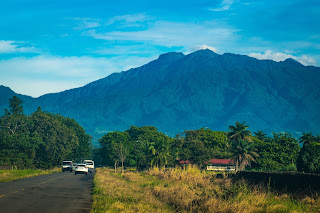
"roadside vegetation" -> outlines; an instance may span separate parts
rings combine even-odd
[[[108,133],[99,140],[101,147],[94,150],[96,164],[114,167],[116,173],[118,168],[123,172],[125,167],[134,167],[140,171],[154,167],[174,167],[180,165],[182,161],[196,165],[201,169],[205,169],[210,159],[232,159],[236,162],[238,170],[271,171],[280,171],[316,173],[320,174],[320,136],[313,136],[312,133],[305,133],[297,140],[293,135],[284,132],[278,133],[274,133],[269,137],[262,131],[251,132],[246,122],[236,122],[235,125],[229,125],[229,132],[218,131],[214,131],[207,128],[203,128],[196,130],[189,130],[177,135],[173,138],[165,135],[152,126],[144,126],[140,127],[132,126],[129,129],[122,132],[117,131]]]
[[[56,166],[60,166],[63,160],[68,159],[76,160],[86,158],[91,156],[92,147],[90,142],[91,138],[79,124],[73,119],[59,115],[42,111],[40,107],[30,115],[25,115],[23,109],[22,100],[15,96],[9,100],[9,109],[5,109],[5,114],[0,119],[0,167],[12,167],[15,169],[50,169]]]
[[[249,186],[245,181],[232,182],[232,179],[228,178],[218,179],[211,173],[202,171],[195,166],[188,166],[185,170],[180,168],[160,169],[156,167],[148,170],[144,172],[130,171],[114,173],[114,169],[98,169],[94,180],[93,203],[92,212],[96,213],[101,212],[320,212],[320,199],[316,194],[312,197],[306,196],[301,197],[284,193],[278,193],[260,186]]]
[[[0,170],[0,182],[7,182],[20,179],[32,177],[47,174],[51,174],[56,172],[60,172],[62,170],[59,168],[53,168],[55,169],[45,170],[34,170],[30,169],[20,170]]]

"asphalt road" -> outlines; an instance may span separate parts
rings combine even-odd
[[[90,212],[92,204],[91,194],[94,174],[89,172],[88,175],[80,174],[74,175],[74,173],[68,172],[60,172],[52,174],[18,180],[9,182],[4,182],[0,183],[0,212],[3,213],[38,213],[36,212],[47,213],[52,212],[57,213]]]

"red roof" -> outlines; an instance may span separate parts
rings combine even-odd
[[[216,164],[223,165],[221,164],[225,165],[232,164],[234,165],[235,164],[234,160],[230,159],[210,159],[209,162],[211,164]]]

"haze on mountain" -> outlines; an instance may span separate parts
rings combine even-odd
[[[82,87],[58,93],[44,95],[38,98],[14,94],[13,90],[0,85],[0,109],[8,108],[8,99],[15,95],[22,99],[26,114],[33,113],[39,105],[43,111],[56,113],[76,119],[96,140],[109,131],[122,131],[128,129],[132,125],[138,126],[151,125],[168,135],[173,136],[186,130],[197,129],[205,127],[215,130],[221,130],[226,131],[229,125],[233,125],[237,121],[246,121],[252,131],[261,130],[267,133],[285,131],[298,135],[302,132],[320,133],[320,68],[312,66],[305,66],[292,59],[288,59],[282,62],[277,62],[270,60],[260,60],[243,55],[227,53],[220,55],[210,50],[200,50],[187,55],[180,53],[172,52],[161,55],[155,60],[143,66],[119,73],[115,73]]]

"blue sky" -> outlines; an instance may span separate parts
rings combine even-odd
[[[320,0],[314,0],[217,0],[177,1],[173,0],[151,1],[144,0],[132,1],[76,0],[28,0],[10,0],[1,3],[0,12],[0,85],[8,86],[16,92],[36,97],[48,93],[59,92],[64,90],[82,86],[95,80],[105,77],[114,72],[124,71],[133,67],[137,67],[157,58],[160,54],[171,51],[182,52],[187,54],[200,49],[208,48],[220,54],[227,52],[247,55],[261,59],[269,59],[280,61],[290,57],[306,65],[320,66]]]

